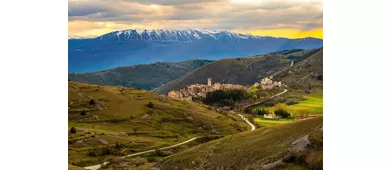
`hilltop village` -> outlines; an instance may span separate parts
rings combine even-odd
[[[178,98],[182,100],[191,100],[194,98],[201,98],[206,97],[207,93],[219,90],[225,90],[242,89],[246,90],[248,88],[246,87],[241,85],[227,84],[222,84],[218,83],[212,84],[212,78],[208,78],[207,81],[208,81],[207,85],[201,84],[196,84],[188,86],[185,88],[178,91],[170,91],[168,94],[169,97]]]
[[[268,77],[267,77],[261,80],[260,83],[256,82],[253,86],[257,87],[260,86],[262,90],[263,89],[265,90],[269,89],[273,89],[275,87],[280,87],[282,85],[281,82],[274,81],[272,80],[272,76]]]
[[[206,97],[207,93],[219,90],[232,90],[239,89],[246,90],[250,87],[240,85],[232,84],[222,84],[218,83],[212,84],[212,78],[208,78],[207,81],[207,85],[203,84],[195,84],[188,86],[187,87],[177,91],[170,91],[168,94],[169,97],[175,98],[183,100],[191,100],[194,98],[202,98]],[[257,82],[252,86],[259,87],[260,87],[265,90],[270,89],[281,86],[281,82],[273,81],[272,82],[272,77],[268,78],[268,77],[263,79],[259,82],[261,83]]]

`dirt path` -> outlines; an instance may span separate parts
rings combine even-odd
[[[166,147],[160,148],[159,149],[159,150],[163,150],[173,148],[190,142],[195,140],[200,137],[195,137],[193,138],[192,138],[188,140],[181,143]],[[124,156],[121,158],[124,158],[140,155],[147,153],[150,153],[156,151],[156,149],[152,149],[154,150],[150,150],[136,153]],[[109,163],[110,162],[104,162],[104,163],[91,166],[87,167],[83,167],[86,169],[93,170],[98,170],[100,167],[105,165]]]
[[[238,114],[239,116],[251,126],[251,131],[255,130],[256,129],[254,125],[249,121],[248,120],[247,118],[244,118],[242,114]]]
[[[200,137],[195,137],[181,143],[176,144],[171,146],[160,148],[159,149],[159,150],[163,150],[173,148],[178,146],[183,145],[190,142],[195,140]],[[156,149],[152,149],[154,150],[150,150],[136,153],[128,155],[121,157],[124,158],[131,157],[144,154],[146,153],[150,153],[156,151]],[[103,162],[102,164],[92,165],[94,166],[83,167],[86,169],[93,170],[97,170],[103,166],[109,163],[110,162]],[[238,114],[243,120],[251,126],[251,131],[255,130],[256,128],[250,121],[241,114]],[[281,93],[277,94],[273,96],[272,97],[285,93],[287,91],[285,88],[285,91]]]

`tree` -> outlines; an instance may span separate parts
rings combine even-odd
[[[286,110],[287,106],[285,103],[279,103],[277,104],[273,107],[275,111],[276,110]]]
[[[87,115],[87,112],[84,110],[82,110],[80,114],[83,116]]]
[[[149,101],[149,102],[146,106],[150,108],[153,108],[154,106],[154,104],[153,103]]]
[[[89,103],[91,105],[95,105],[96,103],[97,102],[93,99],[91,99]]]
[[[283,118],[291,118],[291,114],[285,110],[283,109],[279,109],[275,111],[274,114]]]
[[[269,114],[269,111],[267,109],[261,108],[263,109],[258,109],[256,112],[257,115],[259,115],[263,116],[265,114]]]
[[[73,126],[70,130],[70,134],[71,133],[75,134],[77,131],[78,130],[74,127]]]
[[[114,146],[116,150],[120,150],[123,146],[124,145],[118,142],[116,142],[115,146]]]
[[[137,132],[139,129],[139,127],[133,127],[134,134],[137,134]]]

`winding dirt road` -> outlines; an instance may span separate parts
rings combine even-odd
[[[159,150],[163,150],[168,149],[182,145],[197,139],[198,138],[200,137],[195,137],[193,138],[192,138],[188,140],[181,143],[166,147],[160,148],[159,149]],[[139,155],[147,153],[150,153],[156,151],[156,149],[152,149],[154,150],[150,150],[136,153],[124,156],[121,158],[125,158]],[[100,167],[105,165],[109,163],[110,162],[104,162],[104,163],[91,166],[87,167],[83,167],[86,169],[93,170],[98,170]]]
[[[195,140],[200,137],[195,137],[181,143],[176,144],[171,146],[160,148],[159,149],[159,150],[163,150],[173,148],[190,142]],[[156,151],[156,149],[152,149],[154,150],[150,150],[136,153],[128,155],[121,157],[124,158],[131,157],[143,154],[150,153]],[[97,170],[103,166],[109,163],[110,162],[103,162],[102,164],[92,165],[94,166],[83,167],[86,169],[93,170]],[[256,128],[250,121],[241,114],[238,114],[243,120],[251,126],[251,131],[255,130]]]
[[[251,131],[255,130],[256,129],[254,125],[249,121],[248,120],[247,118],[244,118],[242,114],[238,114],[239,116],[251,126]]]

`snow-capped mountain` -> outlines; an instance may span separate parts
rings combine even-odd
[[[160,61],[180,61],[192,59],[209,59],[214,60],[229,57],[235,57],[239,56],[243,57],[248,56],[281,50],[297,48],[301,49],[318,48],[322,46],[322,40],[314,38],[292,39],[246,35],[224,31],[215,31],[200,29],[187,29],[165,29],[143,30],[132,29],[112,32],[93,38],[80,38],[80,37],[68,39],[68,57],[69,61],[68,72],[87,72],[101,70],[121,66],[126,66],[136,64],[142,64]]]
[[[128,30],[116,31],[97,37],[102,40],[107,39],[111,39],[120,41],[131,40],[141,40],[164,41],[186,41],[188,42],[196,40],[205,40],[209,39],[216,40],[229,40],[252,39],[264,39],[267,37],[254,36],[228,32],[229,31],[213,31],[201,29],[170,29],[144,30],[130,29]]]

